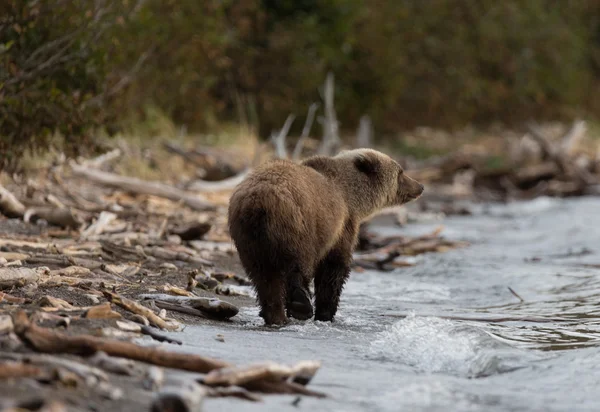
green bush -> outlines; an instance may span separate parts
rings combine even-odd
[[[97,126],[112,128],[126,120],[143,121],[148,107],[155,107],[189,129],[207,129],[226,121],[251,122],[265,138],[293,111],[299,118],[292,131],[297,133],[308,105],[320,99],[319,90],[329,70],[336,75],[336,108],[342,129],[354,130],[361,115],[369,114],[379,132],[395,131],[421,125],[451,127],[470,123],[517,122],[530,118],[567,118],[584,113],[593,116],[600,107],[600,0],[484,0],[474,1],[450,0],[92,0],[7,0],[0,11],[0,167],[17,158],[25,148],[47,148],[57,133],[65,137],[66,149],[87,148]]]
[[[106,121],[103,102],[108,67],[107,60],[107,49],[103,42],[107,33],[124,10],[119,1],[92,2],[73,0],[39,1],[8,0],[2,7],[0,29],[0,169],[16,165],[24,150],[44,150],[56,143],[69,154],[94,146],[89,133],[90,128]],[[55,140],[57,133],[61,138]]]

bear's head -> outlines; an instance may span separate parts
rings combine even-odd
[[[355,171],[349,176],[354,176],[354,182],[349,184],[356,201],[366,202],[364,212],[368,215],[379,209],[387,207],[401,205],[418,198],[423,192],[424,186],[407,175],[399,163],[384,153],[371,149],[355,149],[342,152],[335,156],[336,160],[344,163],[343,169]]]

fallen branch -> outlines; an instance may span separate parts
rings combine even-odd
[[[208,392],[207,388],[188,378],[171,378],[171,380],[156,394],[151,406],[151,412],[188,411],[196,410]]]
[[[340,139],[338,131],[339,127],[334,106],[334,95],[335,91],[334,80],[334,75],[330,72],[327,76],[325,81],[323,93],[325,116],[323,120],[323,126],[324,132],[322,142],[317,152],[322,155],[331,155],[339,150],[340,143]]]
[[[81,163],[82,166],[90,168],[100,168],[105,164],[112,161],[118,159],[122,155],[122,151],[118,148],[114,149],[114,150],[107,152],[92,159],[84,160]]]
[[[236,315],[240,311],[235,305],[216,298],[193,297],[175,296],[164,294],[142,294],[139,299],[152,300],[159,300],[163,302],[188,306],[201,311],[205,314],[218,319],[228,319]]]
[[[173,234],[178,235],[181,239],[185,241],[202,239],[210,230],[213,226],[209,223],[203,222],[194,222],[183,226],[170,229],[169,232]]]
[[[75,175],[88,179],[96,183],[111,187],[115,187],[124,191],[136,194],[157,196],[175,201],[181,201],[187,206],[195,210],[202,211],[212,211],[216,209],[214,205],[196,195],[191,194],[179,189],[159,182],[147,181],[131,177],[122,176],[115,174],[87,168],[71,161],[70,165]]]
[[[26,300],[28,299],[13,296],[3,292],[0,292],[0,302],[5,302],[15,304],[22,304],[28,301]]]
[[[6,216],[10,218],[18,218],[23,216],[25,212],[25,206],[9,191],[0,185],[0,212]]]
[[[45,353],[67,353],[87,356],[103,350],[107,355],[136,360],[154,365],[200,373],[207,373],[213,370],[230,366],[225,362],[192,354],[171,352],[151,347],[145,347],[128,342],[99,338],[87,335],[75,336],[70,336],[63,333],[38,326],[31,322],[24,311],[20,311],[13,315],[13,321],[15,325],[15,332],[23,341],[36,350]]]
[[[155,331],[150,327],[148,326],[142,325],[141,327],[141,331],[144,335],[148,335],[149,336],[153,339],[159,342],[164,342],[171,343],[179,345],[182,345],[182,342],[179,340],[171,338],[165,335],[160,334]]]
[[[312,125],[314,121],[315,113],[319,107],[319,103],[314,103],[309,106],[307,117],[300,137],[296,143],[292,156],[292,160],[297,161],[300,159],[304,145],[305,141],[309,136]]]
[[[102,211],[98,217],[99,218],[81,233],[81,238],[84,239],[89,238],[89,237],[102,234],[108,225],[117,218],[117,215],[113,213],[105,211]]]
[[[230,190],[234,188],[245,179],[248,174],[250,173],[251,169],[249,168],[232,177],[218,181],[213,182],[213,181],[196,180],[190,183],[186,188],[191,191],[204,192],[215,192],[219,191]]]
[[[109,382],[109,376],[102,370],[96,367],[77,361],[44,354],[23,354],[0,352],[0,359],[7,359],[15,361],[20,361],[40,367],[53,368],[59,368],[67,370],[81,378],[89,386],[94,386],[101,382]]]
[[[560,146],[561,151],[567,154],[571,154],[574,148],[579,141],[584,135],[587,129],[586,122],[582,120],[576,120],[573,124],[569,130],[562,139]]]
[[[207,396],[216,398],[221,397],[234,397],[254,402],[261,402],[262,398],[259,396],[250,392],[244,388],[234,387],[209,387],[208,389]]]
[[[584,187],[596,183],[596,178],[584,169],[569,161],[564,153],[554,148],[551,144],[535,124],[531,123],[527,125],[527,127],[531,135],[540,146],[545,156],[555,162],[560,169],[566,176],[576,179],[576,183]]]
[[[179,304],[167,302],[159,300],[154,301],[154,302],[158,308],[174,311],[195,316],[198,316],[202,318],[207,318],[206,314],[199,310],[191,307]]]
[[[290,379],[295,382],[304,385],[308,384],[321,366],[320,362],[312,361],[302,361],[292,367],[289,367],[272,362],[268,362],[240,367],[232,367],[215,370],[207,374],[202,380],[203,384],[210,386],[242,386],[250,382],[259,381],[271,381],[275,382]]]
[[[107,291],[103,291],[104,296],[111,302],[135,314],[146,317],[150,322],[161,329],[172,330],[178,330],[179,325],[172,322],[168,322],[157,315],[150,309],[134,301],[114,293]]]
[[[368,115],[365,115],[360,118],[358,131],[357,132],[356,143],[358,148],[367,148],[371,146],[372,134],[372,126],[370,118]]]
[[[12,319],[10,315],[0,315],[0,336],[9,334],[10,333],[14,330],[14,325]]]
[[[23,267],[0,267],[0,290],[6,289],[10,289],[14,287],[21,287],[26,285],[32,283],[36,282],[39,278],[38,272],[32,269]]]
[[[286,145],[286,138],[288,134],[292,124],[295,118],[295,115],[289,114],[280,131],[271,135],[271,140],[275,148],[275,152],[277,157],[281,159],[287,159],[288,155]]]
[[[43,207],[39,208],[31,208],[26,210],[22,219],[26,222],[34,222],[40,219],[44,220],[50,224],[62,227],[78,229],[82,224],[81,218],[74,213],[71,209],[65,208]]]
[[[41,368],[24,363],[20,362],[12,362],[0,362],[0,380],[5,379],[25,378],[48,379],[50,376],[50,372]]]
[[[156,257],[154,258],[165,260],[177,260],[182,261],[196,265],[201,267],[208,266],[210,267],[215,265],[209,261],[198,256],[194,256],[187,253],[174,251],[160,247],[156,246],[146,247],[143,250],[146,255]]]

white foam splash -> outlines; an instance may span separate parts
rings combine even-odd
[[[395,362],[409,366],[418,371],[429,373],[442,373],[461,376],[485,376],[513,369],[519,365],[518,359],[522,353],[515,353],[516,349],[495,340],[482,330],[474,326],[464,324],[460,322],[447,320],[434,317],[418,317],[411,315],[406,318],[392,325],[378,334],[370,346],[368,356],[376,359]]]

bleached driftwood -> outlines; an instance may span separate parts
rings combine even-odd
[[[189,378],[179,378],[171,377],[158,392],[152,401],[151,410],[153,412],[188,411],[196,410],[208,393],[208,388]]]
[[[580,167],[569,159],[566,153],[561,150],[554,147],[534,123],[527,124],[527,126],[531,135],[541,148],[546,157],[555,162],[561,171],[565,176],[575,180],[575,181],[579,186],[583,187],[597,183],[596,178],[583,168]],[[570,133],[573,137],[577,133]],[[573,141],[572,137],[567,140]]]
[[[308,137],[314,121],[315,115],[319,105],[318,103],[314,103],[309,106],[307,117],[300,137],[296,143],[292,156],[292,160],[297,161],[300,159],[304,145],[305,141]]]
[[[22,219],[26,222],[31,222],[35,220],[42,219],[50,224],[62,227],[71,228],[75,229],[81,226],[82,222],[81,218],[72,210],[68,208],[44,207],[37,208],[31,208],[26,210]]]
[[[173,304],[178,304],[188,306],[216,318],[224,319],[228,319],[236,315],[240,310],[234,305],[228,302],[215,298],[195,297],[175,296],[164,294],[143,294],[139,296],[142,299],[148,299],[160,301]]]
[[[98,235],[102,234],[106,227],[113,221],[117,218],[117,215],[113,213],[105,211],[102,211],[98,217],[98,219],[82,232],[81,237],[83,240],[91,236]]]
[[[371,146],[372,134],[372,126],[370,118],[368,115],[363,115],[360,119],[359,123],[359,127],[357,133],[357,139],[356,143],[358,148],[367,148]]]
[[[122,151],[118,148],[103,154],[95,158],[91,159],[83,160],[81,163],[82,166],[92,168],[100,168],[105,164],[120,157],[122,155]]]
[[[6,216],[12,218],[22,217],[25,212],[25,206],[9,191],[0,185],[0,212]]]
[[[562,139],[560,146],[561,151],[567,154],[567,155],[571,154],[574,148],[584,135],[587,130],[587,126],[585,121],[581,120],[576,120],[573,124],[569,130]]]
[[[195,210],[202,211],[216,210],[216,206],[196,194],[192,194],[169,185],[158,182],[150,181],[146,181],[136,178],[123,176],[98,170],[88,168],[71,162],[71,167],[75,175],[83,177],[96,183],[111,187],[114,187],[130,193],[157,196],[176,201],[181,201],[187,206]]]
[[[38,280],[39,276],[38,272],[32,269],[23,267],[2,267],[0,270],[0,290],[9,289],[14,287],[18,287],[26,285],[34,282]]]
[[[287,159],[288,155],[285,141],[286,139],[292,124],[295,119],[295,115],[289,114],[287,118],[279,132],[277,133],[274,132],[271,136],[271,140],[275,148],[277,158]]]
[[[338,151],[341,141],[339,135],[339,126],[335,111],[334,102],[334,75],[330,72],[327,76],[325,81],[323,95],[325,115],[323,121],[323,125],[324,133],[322,142],[319,148],[318,153],[322,155],[330,155]]]
[[[169,322],[161,318],[150,309],[132,300],[108,291],[103,291],[106,298],[111,302],[135,314],[141,315],[145,317],[154,325],[162,329],[171,330],[178,330],[179,325],[173,322]]]
[[[202,192],[213,192],[225,190],[229,190],[234,188],[245,179],[252,169],[249,168],[232,177],[215,182],[211,181],[197,180],[189,184],[187,188],[191,191]]]

